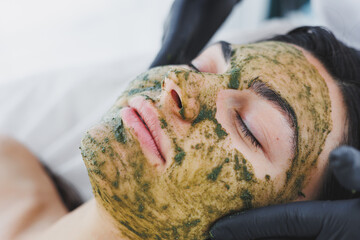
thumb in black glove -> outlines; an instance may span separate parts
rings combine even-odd
[[[307,238],[319,240],[351,240],[360,239],[360,199],[350,199],[352,200],[330,201],[297,202],[281,205],[276,205],[268,207],[260,208],[234,215],[221,220],[214,225],[210,231],[211,239],[221,240],[264,239],[292,239]],[[334,150],[330,155],[330,168],[341,184],[350,190],[360,190],[360,151],[350,147],[344,146]]]

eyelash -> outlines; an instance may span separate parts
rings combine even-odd
[[[199,72],[201,71],[197,68],[196,68],[191,62],[187,64],[189,67],[198,72]]]
[[[250,140],[251,144],[255,146],[256,148],[260,148],[261,146],[261,145],[257,139],[254,136],[243,121],[239,113],[237,112],[236,111],[236,116],[240,125],[242,133],[243,131],[244,136]]]

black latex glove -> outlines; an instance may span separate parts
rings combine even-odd
[[[256,209],[234,215],[221,220],[214,225],[210,232],[212,239],[221,240],[266,239],[305,239],[328,240],[353,240],[360,239],[360,199],[350,199],[352,200],[330,201],[298,202],[282,205],[278,205]],[[350,147],[344,146],[334,150],[330,155],[330,168],[338,180],[342,185],[350,190],[360,190],[360,151]]]
[[[165,23],[164,32],[162,42],[162,47],[150,67],[172,64],[186,64],[196,57],[201,50],[224,21],[230,13],[234,5],[241,0],[175,0]]]

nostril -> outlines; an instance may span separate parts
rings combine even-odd
[[[181,100],[179,96],[175,90],[171,90],[171,95],[173,99],[177,105],[181,110],[182,106]]]

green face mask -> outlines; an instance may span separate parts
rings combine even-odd
[[[331,128],[329,93],[326,84],[315,67],[308,62],[300,50],[288,44],[276,42],[263,42],[249,45],[232,45],[232,53],[228,70],[222,74],[203,73],[177,67],[161,67],[152,69],[136,78],[125,93],[119,98],[100,123],[89,130],[82,140],[82,153],[97,202],[104,207],[117,223],[120,230],[130,239],[204,239],[208,237],[208,229],[215,220],[233,212],[272,204],[288,202],[297,199],[307,182],[308,172],[316,166],[316,162]],[[254,168],[256,159],[245,158],[241,149],[233,146],[233,137],[229,129],[225,129],[218,113],[223,106],[219,106],[217,100],[220,93],[232,90],[239,92],[250,90],[255,83],[266,85],[282,98],[295,115],[293,126],[295,131],[294,154],[287,161],[287,166],[276,176],[258,176]],[[168,153],[165,167],[161,168],[155,167],[145,155],[138,138],[128,123],[122,119],[121,113],[133,98],[141,98],[156,109],[162,133],[168,141]],[[171,94],[166,87],[169,82],[175,86],[181,97],[181,104],[175,101],[179,111],[174,112],[168,100],[176,97],[166,98],[163,94]]]

